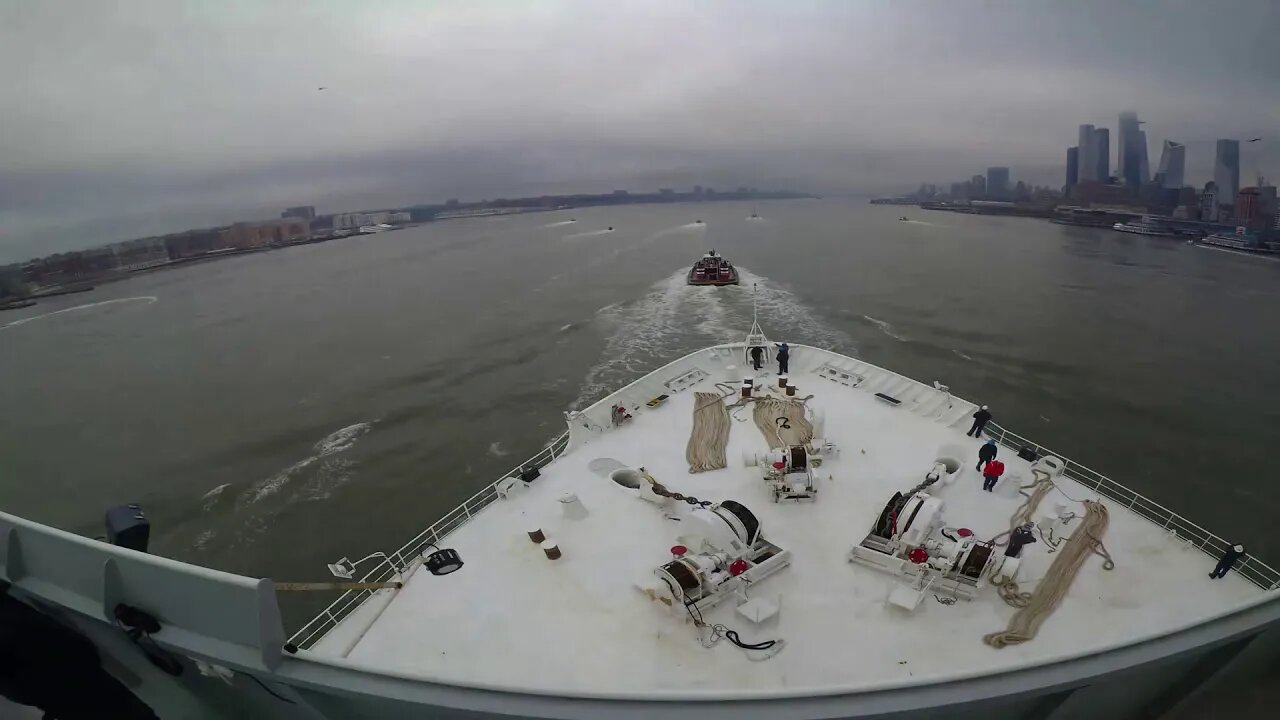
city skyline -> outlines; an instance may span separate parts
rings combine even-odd
[[[273,215],[299,203],[348,208],[402,206],[425,198],[514,196],[587,191],[599,188],[750,184],[827,193],[870,193],[915,185],[920,177],[963,178],[995,164],[1028,183],[1062,185],[1063,141],[1081,121],[1114,128],[1117,110],[1136,109],[1151,143],[1170,138],[1187,144],[1186,180],[1196,185],[1212,173],[1214,139],[1263,135],[1273,124],[1280,79],[1269,44],[1274,5],[1261,0],[1232,4],[1232,23],[1219,23],[1220,10],[1183,0],[1121,4],[1089,0],[1064,6],[966,8],[950,4],[836,4],[797,6],[636,2],[499,6],[395,0],[364,6],[326,6],[291,1],[232,8],[141,0],[109,4],[51,1],[7,6],[0,24],[0,61],[17,70],[0,79],[0,106],[8,119],[0,148],[0,257],[25,257],[112,240]],[[1242,148],[1242,175],[1280,156],[1265,144]],[[671,43],[673,31],[692,40]]]
[[[1160,161],[1154,174],[1149,168],[1147,132],[1140,128],[1144,123],[1133,110],[1122,110],[1117,117],[1117,145],[1115,153],[1116,166],[1111,168],[1110,128],[1083,123],[1076,127],[1076,144],[1067,148],[1060,187],[1069,200],[1080,183],[1108,186],[1117,182],[1128,190],[1128,199],[1136,204],[1144,202],[1169,201],[1173,195],[1153,196],[1153,188],[1166,191],[1197,190],[1187,180],[1187,143],[1166,138],[1161,144]],[[1253,154],[1254,184],[1242,183],[1242,158],[1239,139],[1218,137],[1213,148],[1213,170],[1206,188],[1211,186],[1217,199],[1212,215],[1216,220],[1217,206],[1233,207],[1239,192],[1255,187],[1264,195],[1272,184],[1266,182],[1260,152]],[[958,191],[964,183],[952,183],[951,197],[981,197],[985,200],[1008,200],[1006,191],[991,192],[991,169],[1008,173],[1010,168],[987,168],[987,193],[980,190],[979,176],[974,176],[962,193]],[[1274,144],[1280,136],[1249,137],[1244,146],[1256,143]],[[1124,198],[1108,191],[1108,201],[1118,201]],[[917,191],[916,196],[933,196],[932,192]],[[1003,178],[1000,187],[1007,188],[1007,178]]]

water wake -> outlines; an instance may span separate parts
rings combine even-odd
[[[329,491],[349,480],[346,470],[353,466],[351,462],[344,459],[329,460],[330,457],[346,451],[354,447],[358,439],[372,428],[373,422],[360,422],[335,431],[315,444],[311,455],[291,465],[287,468],[257,483],[242,494],[239,501],[243,505],[252,505],[278,492],[307,469],[319,463],[315,472],[304,487],[304,493],[308,499],[320,499],[328,496]],[[224,485],[209,494],[220,493]]]
[[[877,327],[885,334],[892,338],[900,341],[907,342],[907,338],[894,332],[892,325],[886,321],[871,317],[866,315],[862,315],[863,318]]]
[[[574,406],[580,407],[627,378],[632,378],[649,370],[671,351],[682,328],[677,315],[683,297],[688,289],[685,271],[678,271],[656,283],[646,295],[633,302],[606,305],[596,312],[595,321],[604,326],[607,336],[602,360],[589,370]]]
[[[616,231],[612,228],[576,233],[564,236],[562,240],[569,240],[601,236],[611,234]]]
[[[207,511],[216,505],[222,494],[232,483],[223,483],[204,494],[201,499],[205,501],[203,508]]]
[[[753,283],[761,324],[769,336],[850,353],[853,345],[849,337],[829,327],[793,293],[739,267],[742,286],[700,287],[687,285],[687,270],[681,269],[654,284],[646,294],[633,301],[606,305],[596,312],[594,320],[605,337],[603,356],[588,372],[573,407],[581,407],[682,355],[709,345],[741,341],[751,325]]]
[[[575,219],[571,219],[562,221],[554,222],[541,226],[541,228],[550,228],[561,227],[574,224],[577,222]]]
[[[155,303],[159,299],[154,296],[140,296],[136,297],[107,300],[62,309],[13,321],[4,326],[0,326],[0,330],[18,326],[40,319],[72,312],[77,312],[99,307],[122,303],[137,302]]]
[[[211,529],[206,529],[197,536],[193,542],[193,547],[198,550],[202,550],[206,548],[211,540],[216,536],[216,532]]]
[[[738,270],[749,325],[752,286],[755,286],[756,303],[759,309],[759,317],[762,328],[768,337],[810,345],[851,355],[856,352],[852,339],[845,333],[836,329],[794,293],[765,277],[757,275],[739,266]]]

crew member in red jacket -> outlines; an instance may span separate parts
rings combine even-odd
[[[983,470],[984,481],[983,490],[990,492],[993,490],[1000,477],[1003,473],[1005,468],[1004,464],[1000,460],[993,459],[987,462]]]

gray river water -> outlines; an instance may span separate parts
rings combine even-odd
[[[147,275],[0,315],[0,508],[76,532],[99,536],[103,510],[121,502],[140,501],[153,521],[152,552],[226,570],[284,580],[324,580],[326,562],[397,546],[563,431],[563,413],[699,346],[740,339],[751,323],[751,283],[757,285],[762,324],[770,336],[844,351],[926,382],[941,379],[963,398],[990,405],[999,423],[1146,494],[1271,561],[1280,560],[1280,543],[1269,530],[1280,503],[1270,445],[1280,424],[1280,264],[1169,240],[1055,225],[1040,220],[959,215],[898,208],[825,200],[761,202],[757,221],[743,204],[630,206],[439,222],[405,230],[218,261]],[[743,268],[743,287],[693,289],[683,283],[688,265],[713,247]]]

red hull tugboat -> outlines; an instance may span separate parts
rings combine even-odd
[[[736,285],[740,282],[738,273],[732,264],[717,254],[715,250],[711,250],[692,266],[688,276],[688,285],[708,285],[713,286]]]

